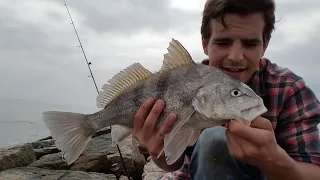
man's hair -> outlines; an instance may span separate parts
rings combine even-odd
[[[270,40],[272,31],[274,30],[275,18],[275,5],[274,0],[207,0],[204,9],[202,16],[201,34],[207,44],[211,36],[211,32],[212,32],[210,23],[212,18],[217,20],[217,21],[222,23],[225,28],[227,27],[224,21],[224,16],[229,13],[232,13],[240,15],[246,15],[254,13],[262,13],[264,17],[265,25],[263,32],[263,42]]]

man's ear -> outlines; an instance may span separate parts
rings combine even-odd
[[[208,43],[206,39],[205,41],[205,39],[202,35],[202,42],[203,50],[206,55],[208,55]]]

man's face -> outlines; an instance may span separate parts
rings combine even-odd
[[[263,36],[264,22],[263,15],[259,13],[244,16],[240,16],[235,14],[226,14],[224,19],[227,29],[225,29],[221,23],[213,19],[211,21],[211,27],[212,33],[208,43],[206,43],[203,38],[203,48],[205,53],[209,58],[209,65],[222,69],[225,73],[247,84],[251,79],[253,74],[259,67],[260,58],[264,55],[265,50],[269,42],[263,43]]]

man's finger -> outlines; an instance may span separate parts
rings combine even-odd
[[[150,110],[152,107],[154,103],[154,100],[152,98],[148,98],[141,106],[138,110],[135,115],[134,122],[134,129],[137,129],[139,131],[142,129],[146,119],[148,115]]]
[[[163,111],[164,106],[164,102],[162,100],[158,100],[154,105],[151,110],[145,121],[145,122],[143,126],[143,131],[147,134],[148,134],[152,135],[153,133],[156,129],[156,124],[162,111]]]
[[[238,136],[234,135],[229,129],[227,129],[225,135],[226,133],[227,142],[229,151],[232,156],[240,156],[238,155],[243,154],[243,148],[241,144],[243,142],[240,137],[239,139]]]
[[[164,136],[172,131],[172,130],[177,119],[177,116],[174,114],[169,114],[167,119],[164,121],[163,125],[162,125],[157,133],[155,140],[155,143],[163,143]]]
[[[228,126],[228,128],[233,134],[245,139],[248,141],[255,143],[260,143],[263,139],[266,133],[262,130],[257,128],[250,127],[244,124],[240,123],[236,121],[231,121]]]
[[[273,129],[272,125],[270,121],[262,117],[258,117],[251,122],[251,127],[261,129],[272,131],[273,131]]]
[[[151,140],[152,145],[149,149],[149,153],[153,156],[157,156],[157,158],[159,154],[162,150],[164,146],[164,139],[165,135],[171,131],[175,123],[176,119],[176,115],[174,114],[169,114],[169,115],[163,124],[155,134],[154,134],[152,139]],[[164,155],[164,152],[162,152],[162,155]]]

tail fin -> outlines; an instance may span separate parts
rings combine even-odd
[[[67,163],[69,165],[75,161],[81,154],[94,133],[93,129],[87,124],[87,116],[83,114],[67,112],[47,111],[42,113],[43,120],[46,126],[49,130],[51,132],[52,138],[56,140],[55,143],[57,148],[61,150],[63,155],[62,157]]]

